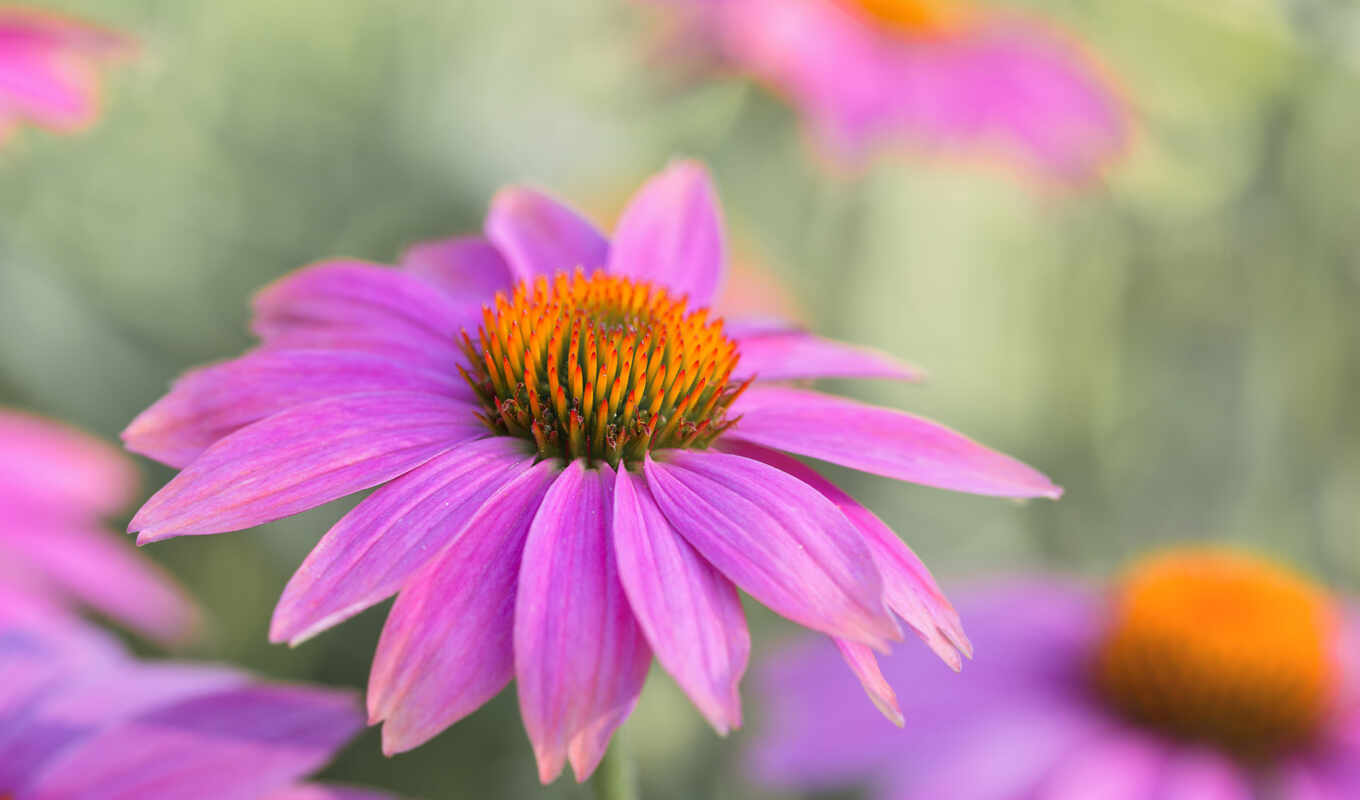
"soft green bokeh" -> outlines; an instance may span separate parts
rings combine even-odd
[[[1025,4],[1054,15],[1089,41],[1120,77],[1139,121],[1138,141],[1105,181],[1080,194],[1043,191],[991,170],[888,158],[858,181],[821,175],[781,104],[738,82],[679,86],[644,60],[648,31],[639,5],[617,0],[549,4],[368,0],[74,0],[49,4],[139,34],[145,57],[113,78],[104,120],[74,139],[29,133],[0,154],[0,402],[40,410],[112,437],[183,368],[241,352],[250,292],[307,261],[341,254],[386,261],[417,240],[474,230],[495,187],[528,179],[600,208],[676,153],[701,157],[713,167],[732,228],[763,251],[824,331],[895,352],[929,369],[926,386],[845,383],[844,392],[922,412],[1038,466],[1068,488],[1062,502],[1023,505],[908,486],[837,470],[835,475],[897,529],[947,583],[1027,567],[1101,574],[1148,548],[1183,539],[1235,540],[1294,561],[1345,592],[1360,589],[1360,108],[1360,12],[1351,2],[1238,0],[1196,6],[1162,0],[1050,0]],[[173,540],[148,549],[189,584],[212,616],[210,636],[192,655],[244,663],[267,674],[362,687],[385,606],[293,650],[265,642],[270,611],[289,573],[343,508],[337,505],[250,532]],[[426,746],[391,760],[369,731],[326,774],[429,797],[588,797],[568,779],[540,791],[510,692]],[[648,798],[754,797],[738,762],[744,734],[717,740],[666,676],[656,673],[625,732]],[[793,627],[752,607],[757,662]],[[170,474],[143,461],[148,491]],[[751,727],[761,713],[748,691]]]

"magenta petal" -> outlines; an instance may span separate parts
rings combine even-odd
[[[394,478],[458,444],[487,433],[469,405],[434,395],[398,392],[385,392],[344,396],[295,407],[247,427],[218,442],[158,491],[133,518],[129,530],[142,532],[138,542],[156,541],[178,535],[206,534],[242,529],[294,514]]]
[[[478,236],[467,236],[419,243],[409,248],[400,259],[401,268],[434,284],[456,298],[467,300],[485,301],[501,291],[511,291],[515,281],[512,271],[498,250],[485,238]]]
[[[492,201],[484,226],[486,236],[503,255],[517,279],[526,280],[580,267],[587,272],[603,267],[609,258],[609,242],[592,224],[566,205],[537,190],[521,187],[512,187],[500,190]]]
[[[779,387],[759,386],[750,388],[731,406],[731,413],[742,418],[729,435],[747,441],[910,482],[971,493],[1019,498],[1036,497],[1059,498],[1062,490],[1037,471],[1009,457],[984,447],[941,425],[909,414],[807,390]]]
[[[750,640],[739,599],[733,585],[702,558],[667,521],[643,480],[620,468],[616,477],[614,503],[614,540],[621,579],[630,604],[659,662],[672,675],[721,736],[742,724],[738,684],[747,666]]]
[[[880,378],[918,381],[925,376],[921,370],[884,353],[799,332],[784,332],[747,337],[739,341],[740,359],[732,376],[735,381],[752,377],[762,381],[826,378]]]
[[[286,641],[294,645],[394,594],[416,570],[433,558],[458,533],[489,497],[534,462],[519,439],[495,437],[461,446],[439,455],[375,491],[337,523],[316,546],[290,580],[276,608],[270,632],[271,641]]]
[[[1245,770],[1229,758],[1215,751],[1199,748],[1181,748],[1172,753],[1163,771],[1157,796],[1158,800],[1252,800],[1254,794]],[[1290,800],[1302,800],[1289,795]]]
[[[830,500],[787,473],[751,459],[719,453],[678,451],[659,461],[645,461],[647,483],[666,517],[696,550],[736,585],[779,614],[812,629],[882,649],[901,636],[883,602],[881,578],[859,533]]]
[[[90,787],[97,787],[97,797],[119,800],[154,797],[158,800],[255,800],[262,794],[286,786],[329,761],[335,751],[359,729],[363,720],[350,693],[297,687],[263,687],[234,688],[191,698],[128,719],[88,738],[51,761],[27,789],[33,797],[53,798],[91,797]]]
[[[373,664],[368,701],[371,722],[383,721],[383,749],[388,755],[416,747],[486,702],[504,687],[514,674],[513,630],[516,589],[524,541],[544,495],[560,470],[559,462],[543,461],[503,484],[460,531],[455,539],[412,577],[398,597],[382,633]]]
[[[260,800],[395,800],[394,796],[387,793],[351,787],[314,783],[307,783],[293,786],[267,795]]]
[[[0,509],[8,508],[22,500],[24,504],[56,509],[101,513],[121,510],[133,497],[137,483],[137,472],[123,453],[100,440],[58,423],[25,413],[0,410],[0,503]]]
[[[1111,800],[1144,800],[1151,797],[1160,797],[1158,783],[1169,754],[1169,745],[1148,735],[1117,729],[1107,735],[1094,737],[1067,754],[1050,770],[1035,795],[1054,800],[1087,800],[1097,786],[1099,796]]]
[[[408,391],[443,395],[472,402],[471,389],[454,371],[437,371],[368,353],[325,350],[263,350],[220,364],[193,370],[177,380],[170,392],[137,417],[122,434],[127,448],[173,466],[184,467],[216,441],[247,425],[288,408],[341,395],[378,391]]]
[[[871,649],[864,645],[837,638],[833,640],[845,661],[861,684],[876,708],[895,725],[902,727],[905,721],[894,691],[881,672],[875,655]]]
[[[662,285],[677,293],[688,295],[693,305],[707,306],[717,292],[725,270],[725,258],[721,214],[712,181],[705,167],[694,161],[675,162],[646,183],[634,196],[620,218],[615,230],[608,268],[611,273]]]
[[[613,473],[606,465],[588,471],[579,460],[571,462],[550,488],[532,524],[524,550],[515,610],[514,653],[521,714],[538,762],[540,780],[546,784],[556,778],[569,758],[578,782],[588,778],[603,755],[613,731],[631,713],[643,685],[651,658],[647,643],[631,611],[618,572],[611,536]]]
[[[323,262],[295,271],[261,290],[255,297],[252,329],[268,347],[278,349],[341,349],[368,352],[438,370],[450,370],[464,359],[455,339],[462,329],[479,321],[481,302],[461,303],[419,277],[389,267],[357,261]]]

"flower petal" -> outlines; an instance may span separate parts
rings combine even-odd
[[[0,457],[0,508],[9,508],[22,501],[25,506],[51,507],[66,515],[73,511],[80,515],[118,511],[131,501],[137,486],[137,471],[123,453],[105,442],[64,425],[21,412],[0,410],[0,443],[4,444]]]
[[[645,473],[649,487],[668,520],[702,556],[747,593],[780,614],[807,627],[881,649],[901,635],[883,603],[881,578],[857,530],[828,499],[792,476],[755,460],[720,453],[677,451],[661,461],[646,460]]]
[[[389,755],[416,747],[482,705],[507,684],[514,674],[513,630],[516,590],[524,542],[543,497],[562,467],[557,461],[541,461],[502,485],[438,555],[426,563],[410,580],[399,595],[383,631],[373,663],[368,703],[371,722],[383,721],[383,750]]]
[[[731,407],[731,414],[742,418],[728,435],[743,440],[914,483],[972,493],[1008,497],[1061,497],[1062,490],[1035,470],[1007,456],[984,447],[939,424],[903,412],[864,404],[812,391],[782,387],[759,386],[748,389]]]
[[[216,443],[159,491],[136,514],[128,530],[141,532],[139,544],[179,535],[197,535],[243,529],[294,514],[394,478],[458,444],[484,435],[487,429],[478,422],[471,406],[434,395],[399,392],[383,392],[345,396],[294,407],[247,427]]]
[[[701,557],[667,521],[644,481],[622,468],[617,473],[614,491],[614,540],[620,576],[630,604],[659,662],[676,680],[721,736],[742,724],[738,684],[747,666],[750,640],[739,599],[733,585]]]
[[[288,641],[293,646],[396,593],[414,572],[436,556],[495,492],[533,464],[533,456],[525,453],[522,441],[502,436],[474,442],[445,452],[378,489],[342,518],[318,543],[288,583],[275,610],[270,632],[271,641]]]
[[[362,351],[439,370],[451,370],[464,359],[455,338],[464,327],[474,327],[480,318],[481,302],[462,303],[418,277],[386,266],[356,261],[333,261],[316,264],[293,272],[261,290],[255,297],[252,329],[270,349],[334,349]]]
[[[826,378],[881,378],[917,381],[924,377],[924,372],[885,353],[835,341],[800,332],[784,332],[749,337],[739,340],[740,359],[732,376],[735,381],[753,377],[761,381]]]
[[[170,392],[137,417],[122,434],[127,448],[175,467],[184,467],[217,441],[247,425],[290,407],[343,395],[377,391],[407,391],[443,395],[468,402],[475,399],[466,382],[450,371],[436,371],[369,353],[328,350],[261,350],[231,361],[190,371],[176,381]]]
[[[1254,793],[1244,770],[1230,759],[1217,752],[1200,748],[1178,748],[1170,757],[1161,777],[1157,799],[1162,800],[1252,800]],[[1292,795],[1285,795],[1293,800],[1303,800]],[[1352,791],[1360,789],[1359,782]]]
[[[881,672],[876,656],[870,648],[864,645],[837,638],[832,638],[846,663],[860,682],[872,702],[884,716],[896,726],[902,727],[905,721],[894,691]]]
[[[400,268],[432,283],[458,299],[485,302],[497,292],[512,290],[515,280],[512,271],[500,253],[490,241],[481,236],[466,236],[418,243],[405,251],[400,260]]]
[[[542,783],[554,781],[568,758],[578,781],[588,778],[602,756],[613,731],[631,712],[641,690],[651,658],[647,643],[632,613],[619,578],[611,538],[613,473],[606,465],[588,471],[578,459],[569,464],[549,490],[533,522],[525,546],[516,601],[514,631],[515,669],[522,717],[534,750]]]
[[[609,259],[609,242],[593,225],[565,204],[539,191],[523,187],[511,187],[500,190],[491,203],[484,227],[486,236],[507,261],[516,279],[526,280],[580,267],[587,272],[603,267]]]
[[[354,787],[315,783],[306,783],[292,786],[282,790],[270,793],[260,800],[396,800],[394,796],[388,793]]]
[[[716,294],[725,270],[724,240],[721,214],[712,181],[706,169],[695,161],[681,161],[673,164],[647,182],[635,195],[621,216],[614,234],[608,269],[611,273],[662,285],[677,293],[688,295],[692,306],[708,306]]]
[[[1150,797],[1160,797],[1158,783],[1169,754],[1169,745],[1148,735],[1116,729],[1106,735],[1094,737],[1063,757],[1049,770],[1034,794],[1050,800],[1089,800],[1094,787],[1099,787],[1101,800],[1144,800]]]

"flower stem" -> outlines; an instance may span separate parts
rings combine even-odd
[[[640,794],[638,787],[636,765],[621,736],[616,732],[614,740],[591,779],[591,784],[597,800],[639,800]]]

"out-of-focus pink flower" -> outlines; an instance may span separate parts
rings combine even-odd
[[[134,660],[102,632],[77,624],[64,628],[15,624],[0,617],[0,789],[0,797],[15,800],[56,800],[60,798],[97,798],[107,800],[380,800],[388,795],[355,789],[297,782],[325,764],[363,726],[362,710],[352,692],[302,686],[264,683],[244,673],[220,667]]]
[[[103,614],[143,634],[163,642],[183,639],[191,633],[196,619],[196,610],[170,578],[104,526],[100,518],[124,508],[135,498],[136,470],[121,452],[99,441],[61,425],[26,414],[0,409],[0,594],[15,595],[12,606],[37,614],[40,608],[55,611],[84,606]],[[28,596],[21,603],[16,597],[21,593]]]
[[[883,144],[908,144],[955,153],[998,152],[1042,175],[1066,181],[1084,178],[1121,150],[1128,135],[1128,121],[1120,99],[1095,62],[1049,26],[1000,11],[946,0],[654,0],[678,15],[682,32],[671,49],[696,51],[765,84],[797,107],[832,158],[852,164]]]
[[[80,21],[38,10],[0,4],[0,143],[23,121],[61,132],[76,132],[92,123],[99,112],[99,68],[112,61],[130,56],[137,48],[130,38]]]
[[[1028,800],[1032,798],[1119,798],[1123,800],[1337,800],[1360,797],[1360,620],[1352,608],[1294,573],[1267,561],[1224,548],[1174,550],[1140,563],[1103,593],[1069,580],[1040,578],[975,587],[957,606],[977,646],[977,659],[958,677],[907,651],[882,661],[884,679],[906,691],[901,709],[911,723],[901,732],[878,718],[839,671],[835,651],[809,643],[772,658],[761,685],[768,717],[751,753],[756,776],[769,785],[806,788],[868,784],[873,796],[898,800]]]
[[[409,251],[400,270],[354,262],[321,263],[285,277],[256,297],[254,326],[264,344],[243,358],[191,372],[123,434],[130,448],[184,469],[133,518],[141,542],[247,528],[380,485],[324,537],[289,583],[275,613],[271,638],[297,643],[399,592],[378,647],[369,688],[370,719],[381,722],[388,753],[414,748],[485,703],[514,678],[542,781],[554,780],[569,760],[579,780],[590,774],[639,696],[653,653],[720,733],[740,725],[739,685],[750,643],[737,588],[800,624],[838,638],[861,671],[872,668],[873,651],[901,637],[894,613],[953,664],[967,645],[948,604],[916,556],[874,515],[781,449],[931,486],[1006,497],[1057,497],[1061,490],[1035,470],[924,419],[772,381],[829,376],[914,377],[915,371],[890,357],[821,338],[778,321],[714,320],[709,313],[725,271],[723,227],[712,182],[703,166],[683,161],[644,184],[608,239],[570,208],[531,188],[505,188],[493,201],[482,236],[428,243]]]

